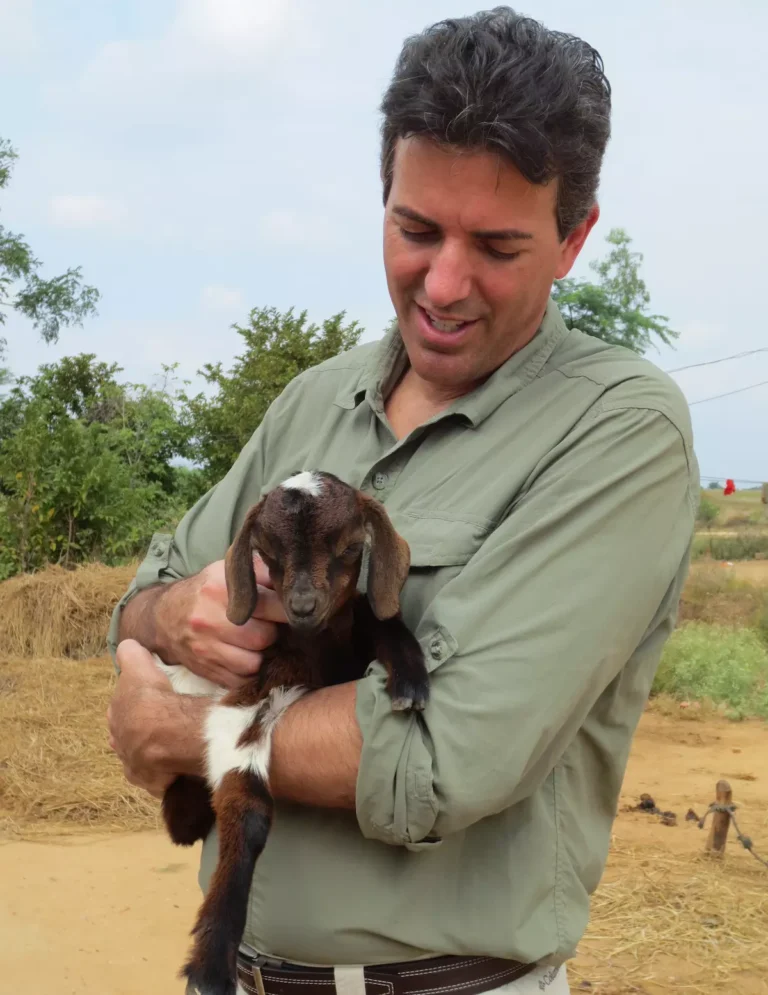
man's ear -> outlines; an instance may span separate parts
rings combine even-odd
[[[228,595],[227,618],[236,625],[244,625],[253,614],[258,600],[258,591],[253,562],[253,535],[263,504],[262,500],[248,511],[243,523],[225,557],[225,575]]]
[[[583,248],[589,234],[599,218],[600,213],[599,206],[596,202],[590,210],[587,217],[568,234],[561,244],[561,256],[555,274],[555,279],[564,279],[571,270]]]
[[[396,532],[383,505],[374,498],[362,495],[365,525],[370,529],[372,540],[367,590],[369,601],[376,617],[383,620],[396,616],[400,610],[400,593],[407,578],[410,565],[410,550],[406,541]]]

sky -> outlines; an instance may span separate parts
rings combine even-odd
[[[404,38],[445,17],[472,13],[479,8],[452,0],[391,0],[387,5],[345,0],[10,0],[0,0],[0,135],[11,140],[20,155],[11,184],[0,199],[1,223],[25,236],[51,276],[77,264],[102,294],[98,317],[63,332],[58,345],[44,345],[28,322],[12,317],[2,333],[8,340],[7,363],[16,374],[32,373],[42,363],[86,351],[121,365],[126,380],[149,382],[170,362],[195,385],[203,362],[231,363],[240,342],[231,324],[244,321],[253,306],[293,307],[318,322],[342,310],[365,328],[363,341],[379,338],[392,315],[381,259],[382,207],[379,174],[379,103]],[[652,307],[681,334],[675,348],[649,352],[648,358],[666,370],[767,347],[766,318],[760,303],[768,212],[765,188],[768,8],[764,0],[647,0],[642,4],[601,0],[532,0],[516,8],[556,29],[580,35],[600,50],[613,91],[613,128],[600,190],[601,217],[571,275],[587,279],[589,261],[606,253],[605,236],[616,225],[626,229],[639,253]],[[768,380],[768,352],[673,374],[690,402],[701,475],[747,482],[768,480],[768,385],[699,405],[701,399]]]

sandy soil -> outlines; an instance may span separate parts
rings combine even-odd
[[[180,851],[157,832],[93,838],[57,843],[5,843],[0,849],[0,995],[171,995],[184,989],[176,974],[188,947],[188,934],[199,899],[196,877],[198,850]],[[677,827],[663,827],[656,817],[622,810],[614,826],[617,845],[637,848],[661,846],[685,855],[699,853],[706,836],[683,817],[691,806],[701,815],[712,798],[716,780],[729,777],[740,808],[742,827],[768,855],[768,726],[760,723],[729,724],[720,720],[690,721],[649,713],[642,719],[624,786],[622,806],[636,803],[641,792],[651,792],[660,808],[678,813]],[[656,983],[637,986],[596,984],[601,951],[599,938],[585,943],[571,974],[573,992],[590,989],[580,983],[593,977],[591,991],[605,995],[635,992],[701,991],[677,952],[666,950],[655,965]],[[727,989],[741,995],[768,994],[768,980],[751,970],[746,956],[743,973]],[[753,857],[732,843],[727,861],[751,862]],[[612,859],[605,881],[622,873],[621,860]]]

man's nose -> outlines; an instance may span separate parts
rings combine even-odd
[[[433,257],[424,284],[426,294],[431,305],[443,311],[449,310],[451,306],[467,299],[471,294],[472,279],[470,261],[466,248],[455,243],[444,242]]]

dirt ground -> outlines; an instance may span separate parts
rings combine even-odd
[[[187,949],[187,938],[199,898],[196,879],[198,852],[175,849],[162,834],[145,832],[128,835],[90,836],[59,843],[8,842],[0,847],[0,995],[171,995],[184,989],[176,974]],[[731,780],[742,829],[768,857],[768,724],[755,722],[731,724],[715,717],[700,721],[648,712],[642,719],[625,781],[621,806],[634,805],[642,792],[650,792],[660,808],[677,813],[677,826],[665,827],[655,815],[621,810],[617,819],[610,863],[596,902],[596,918],[570,970],[572,992],[590,991],[604,995],[723,991],[740,995],[767,995],[768,977],[752,960],[765,962],[768,939],[768,904],[759,907],[763,923],[755,923],[757,940],[744,945],[740,968],[715,987],[686,944],[645,945],[628,936],[624,952],[600,910],[609,901],[612,883],[646,873],[651,886],[665,856],[677,855],[676,872],[721,886],[768,894],[768,873],[736,842],[730,843],[723,867],[700,858],[706,835],[684,817],[690,806],[702,815],[713,796],[715,782],[723,776]],[[705,924],[718,926],[717,902],[706,914]]]

